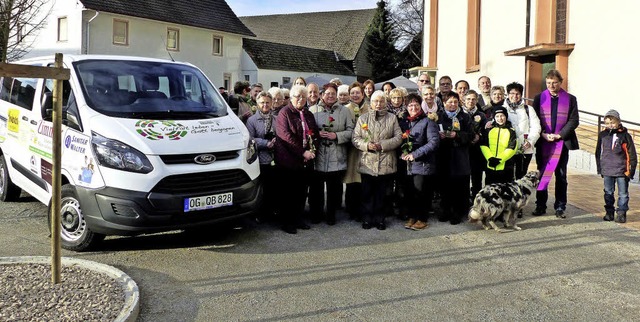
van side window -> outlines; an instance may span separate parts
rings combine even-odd
[[[2,83],[0,89],[0,99],[8,102],[10,101],[11,93],[11,89],[13,81],[13,77],[5,77],[2,79]]]
[[[78,108],[75,97],[68,80],[63,80],[63,92],[62,96],[63,114],[63,124],[82,132],[82,128]],[[44,83],[43,96],[43,102],[44,100],[44,96],[49,95],[46,93],[52,93],[53,89],[53,80],[47,78]],[[42,114],[43,119],[47,120],[51,120],[51,115],[47,115],[47,113],[43,107]]]
[[[26,109],[31,110],[33,103],[37,81],[37,79],[27,78],[15,78],[11,93],[11,98],[10,102],[15,104]]]

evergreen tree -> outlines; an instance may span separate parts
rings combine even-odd
[[[389,12],[386,7],[386,2],[382,0],[377,3],[377,9],[366,36],[367,48],[367,57],[372,65],[372,79],[376,82],[382,81],[400,75],[400,70],[396,62],[397,50],[394,45],[396,38],[394,34],[392,26],[390,23]]]

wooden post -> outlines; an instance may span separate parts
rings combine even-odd
[[[50,212],[51,224],[51,252],[52,284],[60,283],[61,277],[61,216],[60,212],[61,200],[61,147],[62,113],[62,104],[63,82],[61,79],[55,79],[53,89],[53,112],[52,117],[53,125],[52,182],[52,195]],[[55,69],[62,69],[63,65],[63,55],[60,53],[55,53]]]

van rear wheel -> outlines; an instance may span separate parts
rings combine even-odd
[[[61,243],[63,248],[75,251],[83,251],[88,250],[104,239],[104,235],[95,233],[89,229],[79,202],[75,188],[69,184],[65,184],[61,190],[61,203],[60,207],[61,227]],[[48,211],[49,227],[51,227],[51,204]]]
[[[12,182],[9,175],[7,163],[5,159],[4,155],[0,155],[0,201],[6,202],[11,201],[15,201],[19,199],[21,193],[21,189]]]

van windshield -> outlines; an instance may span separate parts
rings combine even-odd
[[[161,119],[191,119],[220,117],[227,114],[226,104],[218,92],[199,70],[190,66],[172,63],[136,61],[87,60],[73,63],[74,68],[77,74],[88,105],[95,110],[106,115],[117,117],[142,119],[146,118]]]

